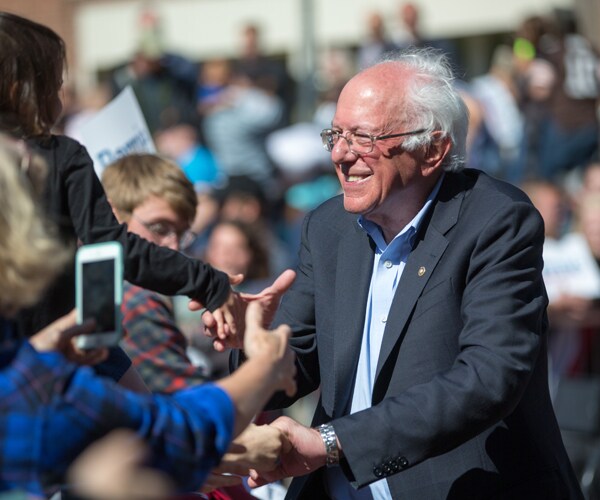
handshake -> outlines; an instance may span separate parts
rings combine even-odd
[[[258,295],[241,297],[245,311],[237,310],[237,332],[233,332],[227,327],[217,333],[217,321],[213,322],[214,329],[207,328],[207,335],[213,337],[217,351],[227,347],[243,348],[247,360],[235,373],[218,383],[232,396],[238,414],[248,414],[243,402],[248,401],[248,391],[243,395],[238,393],[248,382],[255,370],[265,372],[257,380],[266,381],[266,386],[260,389],[255,384],[249,392],[256,394],[252,402],[255,410],[258,401],[278,390],[283,390],[290,397],[296,393],[295,372],[295,356],[287,344],[291,333],[289,327],[283,325],[274,330],[268,330],[264,327],[270,324],[274,311],[283,292],[288,289],[295,277],[295,273],[286,270],[273,284]],[[240,433],[233,442],[217,468],[212,470],[201,490],[206,493],[218,488],[240,484],[245,477],[249,477],[248,484],[253,488],[285,478],[304,475],[326,464],[326,449],[319,431],[302,425],[288,417],[280,417],[268,425],[256,425],[252,423],[244,429],[237,429]],[[241,372],[247,372],[240,381]],[[267,403],[264,399],[259,409]],[[236,418],[236,422],[245,420]]]
[[[326,450],[318,430],[306,427],[284,415],[268,425],[259,425],[251,424],[235,439],[218,467],[211,472],[202,488],[202,492],[207,493],[217,488],[239,484],[247,476],[249,486],[253,488],[277,481],[284,478],[301,476],[326,465]]]

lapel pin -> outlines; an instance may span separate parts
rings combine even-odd
[[[424,276],[426,272],[426,268],[422,266],[418,268],[418,276],[420,277]]]

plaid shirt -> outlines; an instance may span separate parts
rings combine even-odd
[[[95,375],[91,369],[74,365],[56,352],[39,353],[26,341],[7,340],[5,336],[0,342],[0,490],[21,489],[39,495],[43,495],[43,486],[60,482],[69,464],[91,442],[115,428],[128,428],[136,431],[155,453],[151,464],[168,473],[183,491],[193,491],[201,485],[209,470],[216,465],[230,443],[234,418],[234,408],[228,395],[218,387],[208,384],[181,391],[172,396],[136,394],[121,388],[112,381]]]
[[[171,393],[180,389],[206,382],[207,378],[202,369],[193,365],[186,354],[187,340],[176,324],[171,300],[167,297],[125,282],[122,307],[124,335],[121,345],[131,359],[135,367],[150,390],[159,393]]]

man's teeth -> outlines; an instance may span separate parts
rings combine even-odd
[[[351,176],[347,176],[347,181],[350,182],[357,182],[363,179],[365,177],[353,175],[349,175]]]

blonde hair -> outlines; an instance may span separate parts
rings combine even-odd
[[[191,224],[195,218],[197,202],[197,197],[193,186],[179,166],[173,162],[160,156],[151,154],[133,154],[121,158],[105,168],[102,174],[102,181],[106,194],[115,210],[122,215],[130,214],[150,196],[155,196],[165,200],[178,216]]]
[[[23,308],[34,304],[44,290],[64,267],[72,255],[71,249],[58,240],[54,226],[44,218],[35,198],[35,192],[41,190],[40,184],[43,180],[42,160],[22,150],[11,140],[0,135],[0,235],[0,314],[11,316]]]

